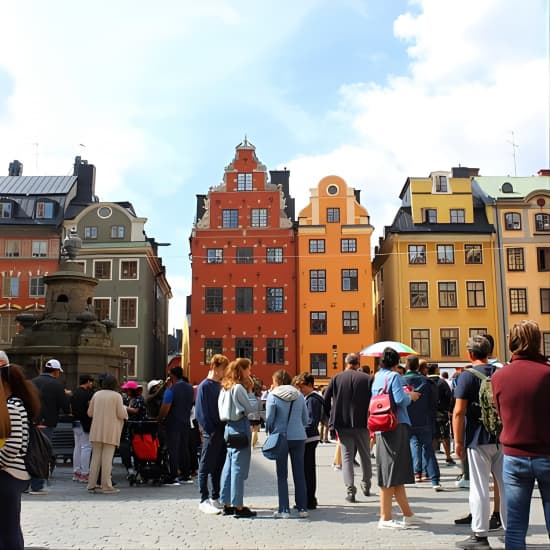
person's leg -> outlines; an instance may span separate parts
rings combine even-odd
[[[413,515],[408,500],[405,487],[404,485],[399,485],[394,488],[394,495],[397,502],[404,516],[409,517]]]
[[[531,459],[533,471],[538,485],[544,512],[547,531],[550,538],[550,457],[535,457]]]
[[[348,492],[355,492],[354,477],[354,459],[356,451],[355,440],[351,430],[339,430],[338,433],[342,455],[342,470],[344,483]]]
[[[419,481],[422,473],[422,460],[421,449],[422,449],[419,438],[417,434],[418,427],[411,427],[410,438],[410,446],[411,454],[413,462],[413,468],[416,480]]]
[[[472,530],[478,537],[487,537],[489,528],[490,506],[489,482],[491,467],[491,457],[487,453],[489,447],[496,447],[493,445],[482,445],[475,448],[467,448],[470,476],[469,502],[472,515]]]
[[[306,487],[307,503],[307,507],[311,509],[317,507],[316,492],[316,448],[318,444],[318,441],[313,441],[305,444],[304,459],[304,471]]]
[[[31,492],[38,491],[47,491],[47,480],[40,478],[31,478],[30,483],[30,488]],[[53,434],[54,428],[50,427],[41,427],[40,429],[45,436],[51,441],[53,440]],[[52,447],[52,454],[53,452],[53,444]]]
[[[112,466],[113,458],[116,447],[115,445],[108,444],[104,443],[102,447],[101,458],[101,490],[113,490],[111,474],[112,476]]]
[[[440,482],[440,471],[433,447],[432,429],[431,426],[427,426],[420,429],[417,435],[421,444],[425,458],[425,464],[432,486],[437,486]]]
[[[169,462],[170,478],[171,481],[175,481],[178,475],[179,457],[180,444],[181,440],[181,435],[179,431],[167,430],[166,435],[166,442],[168,453]]]
[[[393,487],[385,488],[387,487],[380,487],[380,519],[386,521],[392,520],[392,502],[395,488]]]
[[[211,450],[210,443],[211,442],[209,434],[204,433],[202,442],[201,453],[198,470],[198,482],[200,497],[200,501],[203,502],[209,498],[208,479],[211,472],[209,465],[213,463],[213,461],[210,457]]]
[[[74,447],[73,452],[73,480],[78,480],[82,472],[82,468],[81,461],[82,450],[81,435],[83,431],[79,421],[76,425],[73,424]]]
[[[0,471],[0,501],[2,504],[2,511],[0,514],[0,548],[8,550],[24,550],[24,543],[20,520],[21,504],[21,495],[28,485],[28,481],[19,480],[13,477],[4,471]]]
[[[226,457],[222,471],[221,478],[221,486],[220,499],[224,504],[225,506],[229,506],[231,503],[231,489],[232,469],[233,459],[232,455],[235,450],[233,449],[227,449]]]
[[[101,443],[96,442],[92,442],[92,453],[90,469],[89,477],[88,482],[88,489],[91,490],[96,488],[98,480],[99,472],[101,464]]]
[[[354,431],[356,448],[359,455],[362,471],[362,475],[361,488],[366,497],[368,492],[369,494],[371,489],[372,467],[370,453],[370,435],[368,429],[355,429]]]
[[[240,449],[236,449],[233,455],[234,461],[232,466],[231,495],[232,498],[231,503],[235,508],[243,508],[244,492],[244,482],[248,477],[251,455],[251,449],[249,444],[245,447]]]
[[[191,472],[191,459],[189,450],[190,446],[190,434],[191,432],[189,424],[184,423],[181,427],[180,437],[179,452],[179,460],[178,467],[180,471],[181,475],[184,479],[189,479]]]
[[[505,538],[505,547],[516,550],[526,549],[526,536],[528,527],[531,498],[534,482],[534,478],[529,457],[505,456],[503,467],[503,481],[505,484],[504,499],[506,507],[507,519]]]
[[[89,474],[90,468],[90,461],[92,449],[92,445],[89,439],[89,433],[83,431],[81,437],[81,472],[84,477],[86,481]]]
[[[289,512],[288,480],[288,452],[283,452],[276,460],[276,470],[278,494],[278,512]]]
[[[298,510],[307,510],[307,496],[305,479],[304,474],[304,462],[305,440],[294,440],[288,442],[289,446],[290,456],[295,494],[295,499]]]
[[[491,470],[494,481],[494,496],[493,511],[499,514],[502,526],[506,530],[507,514],[506,507],[504,504],[504,498],[505,488],[503,480],[503,455],[500,447],[495,446],[492,458]]]
[[[217,431],[211,439],[210,445],[211,449],[210,456],[212,460],[212,464],[210,468],[210,472],[212,493],[212,498],[217,501],[220,497],[220,488],[222,472],[225,463],[226,455],[226,447],[223,435],[223,430],[221,431]]]

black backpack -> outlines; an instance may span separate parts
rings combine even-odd
[[[26,469],[30,476],[34,478],[45,479],[49,479],[52,460],[52,445],[49,439],[40,428],[33,424],[29,424],[29,438],[27,450],[24,460]]]

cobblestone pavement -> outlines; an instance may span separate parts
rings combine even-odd
[[[274,463],[265,459],[259,449],[254,449],[250,475],[245,487],[245,504],[258,511],[258,518],[250,519],[206,515],[199,512],[197,483],[173,487],[128,486],[121,464],[115,464],[113,476],[121,493],[113,495],[88,494],[84,485],[71,482],[71,465],[58,465],[48,495],[23,495],[22,522],[27,549],[158,549],[309,549],[385,549],[435,549],[454,548],[455,542],[470,536],[469,526],[455,526],[453,520],[468,513],[468,491],[455,488],[454,481],[459,471],[458,467],[448,467],[441,463],[443,492],[435,493],[428,482],[406,488],[414,513],[426,520],[426,525],[399,531],[377,529],[379,498],[358,496],[358,503],[346,503],[342,474],[332,468],[334,444],[318,445],[318,493],[319,507],[306,520],[294,516],[289,520],[274,519],[272,515],[278,504]],[[549,548],[540,498],[537,491],[532,503],[528,543],[530,549]],[[491,533],[490,542],[493,548],[503,548],[503,532]],[[401,519],[398,509],[394,506],[394,518]],[[358,486],[360,470],[356,469]],[[289,487],[292,503],[292,482]],[[374,493],[379,492],[374,482]]]

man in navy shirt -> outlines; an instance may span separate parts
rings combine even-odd
[[[468,372],[468,367],[458,378],[455,390],[455,404],[453,412],[453,428],[456,454],[463,460],[467,452],[470,471],[470,486],[469,501],[472,518],[472,534],[468,539],[456,543],[457,548],[470,549],[490,549],[487,537],[489,529],[490,513],[490,495],[489,486],[491,471],[503,495],[502,472],[503,456],[497,438],[489,434],[481,423],[479,401],[480,378]],[[485,376],[491,375],[495,369],[488,364],[488,357],[491,343],[483,336],[477,335],[468,339],[467,346],[468,356],[473,368]],[[501,518],[503,526],[507,525],[505,511],[501,505]]]
[[[203,438],[198,473],[198,479],[200,498],[199,510],[207,514],[219,514],[223,508],[223,504],[219,503],[221,475],[226,457],[226,448],[224,438],[224,431],[225,423],[219,419],[218,399],[221,388],[221,379],[229,361],[224,355],[216,354],[211,358],[209,374],[198,386],[195,407],[195,416],[201,426]],[[210,496],[208,483],[210,479],[212,489],[212,499]]]

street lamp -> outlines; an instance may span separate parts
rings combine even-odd
[[[333,344],[332,347],[333,366],[333,369],[336,370],[337,368],[337,361],[338,357],[337,344]]]

